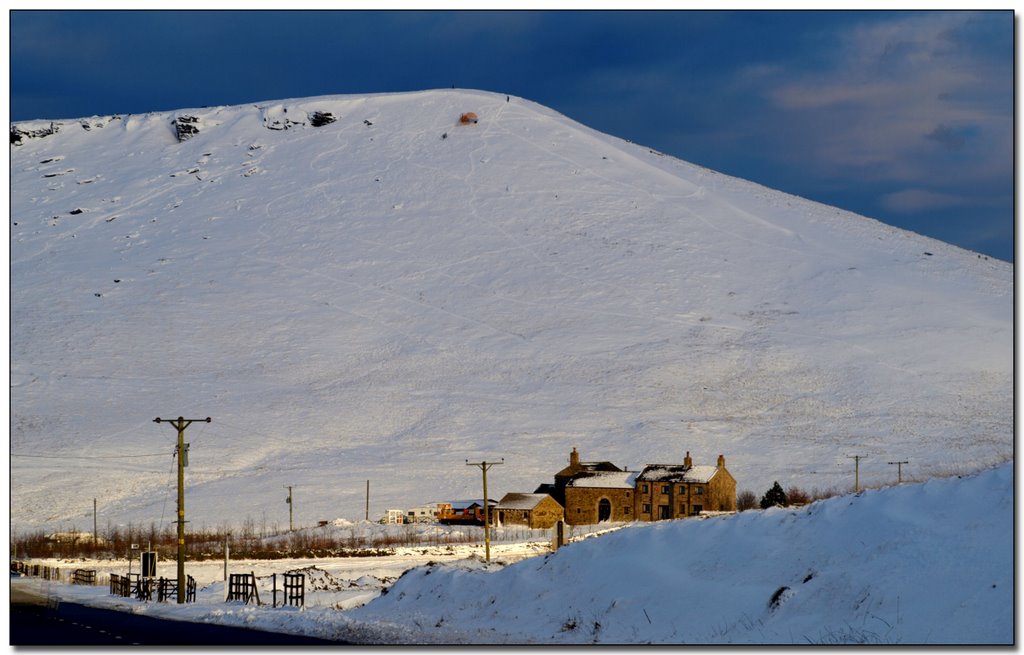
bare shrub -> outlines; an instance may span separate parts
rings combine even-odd
[[[820,500],[843,495],[848,492],[842,490],[834,486],[825,489],[813,488],[810,495],[811,495],[812,500]]]
[[[741,512],[758,507],[758,499],[756,494],[750,490],[742,490],[737,496],[736,502],[737,510]]]
[[[808,504],[813,500],[810,494],[802,489],[794,485],[789,487],[786,491],[786,497],[790,505],[803,505]]]

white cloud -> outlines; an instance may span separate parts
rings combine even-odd
[[[872,174],[920,179],[942,162],[929,159],[939,153],[950,153],[949,140],[937,139],[936,135],[957,135],[957,152],[970,150],[970,140],[988,144],[1011,137],[1012,61],[1008,55],[1004,65],[992,67],[990,59],[983,59],[972,42],[954,37],[978,16],[964,12],[920,12],[907,15],[895,14],[891,20],[853,25],[834,35],[837,51],[821,55],[830,65],[817,65],[809,71],[763,65],[741,71],[737,80],[754,88],[781,113],[778,120],[788,124],[795,152],[828,169],[874,167]],[[1004,149],[974,148],[970,156],[983,159],[1004,156]],[[1009,171],[1009,160],[1002,170]]]
[[[936,192],[918,188],[910,188],[882,196],[881,201],[883,208],[889,211],[901,213],[912,213],[972,205],[976,203],[976,198],[953,194]]]

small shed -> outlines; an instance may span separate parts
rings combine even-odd
[[[459,120],[459,124],[463,125],[478,124],[478,116],[473,112],[468,112],[461,114]]]
[[[545,493],[507,493],[495,507],[499,523],[505,525],[523,525],[532,529],[545,529],[550,528],[558,521],[564,519],[564,511],[562,506],[549,495]]]

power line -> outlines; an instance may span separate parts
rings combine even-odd
[[[45,455],[12,453],[11,457],[43,458],[48,459],[118,459],[165,456],[169,453],[166,452],[157,453],[130,455],[89,456],[75,455]]]
[[[174,488],[173,484],[175,480],[175,474],[176,456],[172,456],[171,462],[168,471],[168,479],[165,490],[165,494],[161,511],[160,527],[163,529],[167,503],[169,498],[170,498]]]

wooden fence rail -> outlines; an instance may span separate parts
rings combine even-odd
[[[127,596],[133,595],[138,599],[144,601],[152,601],[155,591],[158,602],[165,602],[178,599],[178,587],[177,580],[162,577],[156,578],[147,577],[141,578],[137,574],[131,579],[111,574],[111,594],[121,594]],[[195,602],[197,585],[195,579],[189,574],[186,578],[185,603]],[[117,588],[114,582],[115,576],[119,579]]]
[[[169,579],[161,577],[157,581],[158,601],[160,602],[164,602],[173,597],[176,601],[178,597],[178,586],[177,579]]]
[[[247,604],[254,599],[257,605],[261,604],[259,598],[255,574],[252,572],[247,574],[230,574],[229,577],[228,601],[240,600]]]
[[[290,606],[295,606],[300,607],[304,606],[305,578],[305,574],[301,573],[284,573],[284,604]]]
[[[132,589],[131,579],[127,576],[123,576],[113,573],[110,574],[109,583],[110,594],[125,597],[130,597]]]
[[[21,561],[11,561],[11,572],[18,573],[26,576],[41,577],[47,580],[62,580],[62,575],[61,568],[53,567],[36,564],[31,564]]]
[[[295,606],[300,607],[304,606],[305,574],[301,573],[283,573],[283,593],[282,606]],[[277,580],[277,573],[272,574],[272,607],[277,607],[277,597],[278,593]]]

